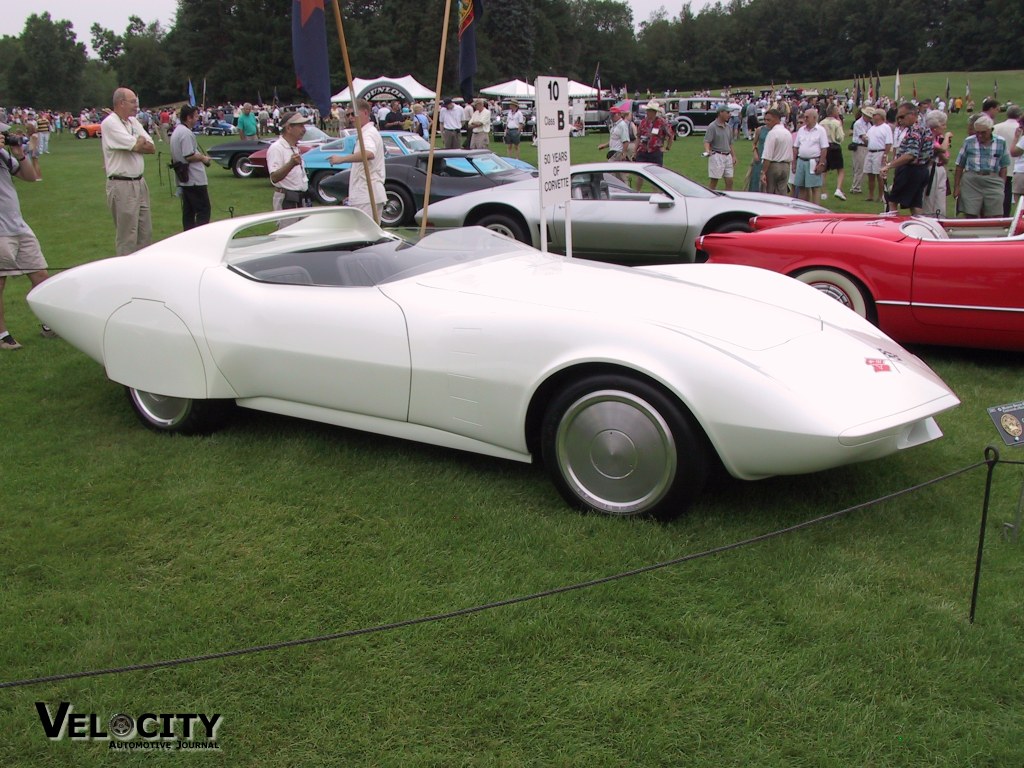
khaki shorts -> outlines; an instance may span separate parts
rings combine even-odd
[[[38,241],[34,234],[22,234],[10,236],[0,236],[0,277],[23,275],[47,269],[47,264],[44,258]]]
[[[1013,177],[1012,192],[1015,195],[1024,195],[1024,171],[1020,172],[1016,172]]]
[[[710,179],[734,178],[734,163],[731,154],[712,153],[708,159],[708,171]]]

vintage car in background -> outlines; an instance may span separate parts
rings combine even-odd
[[[486,190],[534,178],[535,169],[524,161],[516,165],[488,150],[435,150],[431,172],[430,205],[478,190]],[[424,206],[429,152],[419,152],[411,155],[389,157],[386,161],[386,177],[385,186],[387,197],[382,214],[382,225],[387,226],[410,226],[414,224],[416,213]],[[324,203],[339,203],[348,196],[349,172],[345,171],[320,180],[314,195]]]
[[[789,276],[813,286],[876,324],[885,332],[902,343],[911,343],[1024,351],[1024,291],[1018,286],[1024,270],[1024,200],[1020,201],[1013,218],[937,220],[925,217],[825,216],[791,220],[769,217],[754,219],[755,232],[743,235],[711,235],[698,239],[697,247],[713,263],[756,266]]]
[[[103,366],[109,379],[125,387],[129,403],[143,424],[158,432],[207,432],[220,424],[227,404],[524,462],[542,460],[557,488],[572,505],[613,515],[679,515],[720,466],[739,479],[806,473],[887,455],[940,437],[934,417],[960,401],[927,366],[862,318],[807,286],[766,270],[705,264],[633,269],[546,254],[479,227],[437,232],[412,244],[383,231],[361,212],[350,208],[312,208],[217,221],[165,239],[131,255],[95,261],[54,275],[31,291],[27,299],[38,318]]]
[[[647,163],[606,162],[577,165],[571,167],[571,195],[570,216],[573,255],[630,265],[695,261],[695,238],[711,232],[750,231],[749,219],[755,215],[825,213],[826,208],[784,196],[745,192],[716,192],[667,168]],[[535,179],[463,195],[429,206],[428,225],[432,227],[456,227],[478,225],[490,228],[538,248],[540,244],[539,180]],[[548,242],[552,250],[564,252],[566,241],[566,208],[557,206],[549,212]]]
[[[102,136],[101,123],[79,123],[74,129],[74,136],[79,139],[98,138]]]

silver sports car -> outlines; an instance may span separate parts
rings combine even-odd
[[[779,195],[745,192],[716,192],[667,168],[651,164],[623,162],[606,162],[572,166],[570,217],[573,256],[632,265],[695,261],[695,239],[703,234],[751,230],[747,221],[753,216],[828,212],[820,206]],[[538,248],[540,244],[539,180],[535,179],[462,195],[428,206],[428,226],[442,228],[481,225]],[[551,251],[565,252],[566,208],[560,207],[548,211],[548,242]],[[422,220],[423,211],[417,214],[417,222]]]

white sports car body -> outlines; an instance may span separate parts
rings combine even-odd
[[[630,265],[694,262],[698,235],[752,230],[748,222],[753,216],[828,213],[823,207],[784,196],[740,191],[715,192],[669,169],[649,163],[609,162],[574,165],[571,169],[571,200],[569,210],[573,256]],[[473,192],[431,204],[426,212],[430,227],[446,228],[479,225],[490,228],[539,248],[541,219],[538,178]],[[550,251],[566,252],[566,207],[552,205],[547,212],[547,237]],[[422,221],[422,210],[416,220]]]
[[[272,213],[218,222],[171,237],[135,254],[94,262],[54,276],[30,292],[29,302],[40,319],[105,367],[108,378],[125,386],[140,420],[156,430],[194,432],[213,428],[222,402],[521,461],[542,457],[560,491],[571,503],[613,514],[677,514],[697,493],[717,460],[739,479],[809,472],[885,455],[941,436],[933,417],[959,401],[925,365],[859,316],[809,286],[766,270],[728,265],[684,265],[631,269],[546,254],[482,228],[438,232],[413,245],[382,231],[358,210],[337,208]]]

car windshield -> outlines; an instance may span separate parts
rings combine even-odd
[[[353,210],[341,208],[303,217],[279,229],[275,229],[277,222],[255,225],[237,233],[230,243],[227,260],[230,269],[243,277],[265,283],[315,286],[364,287],[382,284],[488,257],[523,251],[533,251],[531,247],[484,228],[472,227],[438,231],[414,243],[381,231],[365,216]]]
[[[399,136],[401,142],[405,147],[407,153],[422,151],[427,151],[431,148],[429,142],[420,136],[413,134]]]
[[[512,170],[516,169],[501,157],[493,153],[483,154],[471,158],[472,163],[481,175],[488,175]]]
[[[646,167],[651,176],[664,185],[684,196],[694,198],[713,198],[717,196],[716,192],[712,191],[692,180],[664,167],[651,165]]]
[[[300,142],[307,143],[325,142],[334,138],[311,124],[307,124],[305,132]]]

